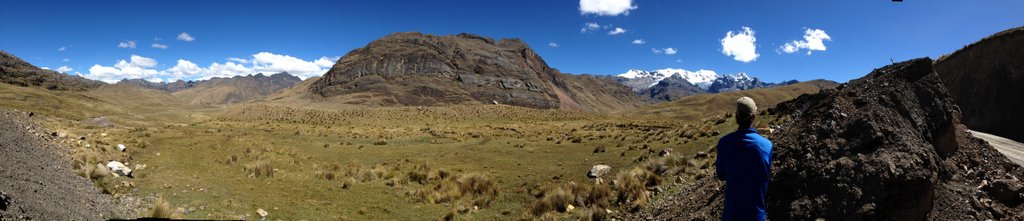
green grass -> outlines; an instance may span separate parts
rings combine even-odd
[[[58,92],[0,84],[0,99],[5,99],[2,107],[34,111],[43,114],[43,125],[69,132],[69,147],[88,156],[78,164],[95,165],[97,161],[114,159],[147,166],[134,172],[135,178],[115,178],[111,183],[132,182],[135,187],[115,187],[118,193],[141,197],[156,194],[173,208],[186,210],[184,218],[205,219],[236,219],[242,216],[257,217],[256,210],[262,208],[270,213],[269,219],[350,220],[435,220],[454,213],[457,219],[494,220],[512,220],[530,216],[537,190],[567,185],[571,182],[589,184],[586,173],[595,163],[613,166],[608,182],[620,172],[641,168],[649,162],[637,159],[666,148],[674,148],[674,155],[691,156],[698,151],[707,151],[717,140],[717,136],[706,135],[716,130],[722,135],[736,129],[732,119],[717,124],[720,114],[704,114],[711,117],[688,120],[621,114],[605,114],[556,110],[540,110],[500,105],[438,107],[348,108],[331,110],[307,109],[244,104],[225,108],[154,102],[161,94],[116,87],[82,93]],[[491,203],[480,203],[490,194],[462,195],[452,201],[423,196],[435,191],[453,191],[451,184],[478,183],[482,186],[493,186],[496,193]],[[78,123],[79,118],[109,116],[118,126],[111,128],[86,127]],[[273,169],[273,176],[251,176],[246,167],[254,168]],[[119,143],[129,144],[128,153],[115,152],[112,148]],[[583,217],[575,212],[552,216],[570,219]],[[463,182],[458,177],[479,176],[481,182]],[[666,187],[671,187],[671,177],[662,177]],[[593,153],[597,146],[604,146],[605,152]],[[73,140],[80,135],[90,136],[84,141]],[[613,210],[622,211],[623,205],[613,205]],[[440,174],[449,174],[450,179],[439,179]],[[325,177],[327,171],[335,175],[330,180]],[[140,215],[148,216],[151,211],[140,211]],[[409,175],[423,173],[419,179]],[[386,144],[374,145],[383,140]]]

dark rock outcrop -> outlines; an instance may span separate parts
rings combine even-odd
[[[79,91],[94,89],[106,83],[91,80],[78,76],[74,76],[49,70],[41,69],[19,58],[4,51],[0,50],[0,82],[24,87],[31,86],[42,87],[50,90]]]
[[[496,41],[490,38],[469,34],[439,36],[416,33],[395,33],[374,41],[362,48],[353,50],[340,59],[325,75],[310,86],[310,92],[323,97],[350,96],[356,97],[363,96],[385,97],[374,105],[416,105],[431,106],[435,105],[497,103],[536,108],[554,108],[599,110],[604,108],[600,104],[581,102],[580,97],[604,97],[618,100],[622,103],[635,106],[642,103],[633,94],[610,94],[594,95],[599,92],[586,88],[574,89],[569,87],[571,78],[548,66],[544,60],[519,39],[504,39]],[[602,86],[614,87],[613,83]]]
[[[806,95],[778,105],[768,112],[789,116],[794,119],[783,124],[781,132],[768,136],[774,142],[772,178],[767,195],[767,212],[770,220],[811,220],[822,218],[830,220],[945,220],[1024,219],[1024,206],[1013,194],[1021,194],[1021,188],[1003,188],[994,184],[999,180],[1016,180],[1024,176],[1024,170],[1012,163],[982,140],[972,137],[960,123],[952,99],[933,70],[931,59],[923,58],[895,64],[875,70],[866,77],[854,80],[835,89],[812,95]],[[656,219],[676,218],[703,220],[719,219],[722,205],[722,183],[706,176],[658,205],[650,216]]]
[[[967,46],[949,55],[942,57],[935,62],[935,70],[963,113],[963,122],[973,130],[981,131],[1024,142],[1024,118],[1022,112],[1024,108],[1024,27],[1019,27],[998,33]]]

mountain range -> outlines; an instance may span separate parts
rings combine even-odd
[[[638,70],[634,69],[612,77],[618,82],[629,87],[640,96],[652,102],[672,101],[687,96],[706,93],[716,93],[795,84],[799,81],[793,80],[776,83],[765,82],[755,77],[751,77],[744,73],[720,75],[713,71],[701,69],[697,71],[669,68],[650,71]]]
[[[299,83],[301,79],[286,72],[281,72],[269,76],[259,73],[255,75],[237,76],[229,78],[223,78],[217,77],[206,80],[196,81],[184,81],[180,80],[173,82],[151,82],[141,79],[125,79],[116,84],[136,85],[140,87],[166,91],[193,104],[213,105],[237,103],[261,98]]]

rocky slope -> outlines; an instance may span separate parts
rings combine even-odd
[[[328,73],[309,87],[311,93],[338,101],[342,96],[347,103],[375,106],[389,106],[408,105],[425,106],[459,104],[485,104],[496,103],[537,108],[554,108],[591,110],[624,109],[643,104],[633,93],[615,94],[616,90],[607,90],[608,87],[624,87],[611,81],[592,78],[568,76],[548,66],[543,59],[519,39],[504,39],[496,41],[490,38],[469,34],[439,36],[416,33],[395,33],[374,41],[364,47],[351,51],[339,60]],[[575,84],[590,84],[597,87],[571,87]],[[611,102],[623,107],[607,107]]]
[[[953,53],[942,57],[935,62],[936,71],[964,114],[964,123],[974,130],[986,132],[1024,142],[1024,118],[1021,111],[1024,107],[1024,49],[1024,27],[1019,27],[992,35]]]
[[[238,76],[227,78],[214,78],[207,80],[196,82],[194,86],[173,93],[174,96],[179,97],[193,104],[229,104],[259,99],[299,83],[302,79],[284,72],[267,76],[261,73],[256,75]]]
[[[103,82],[95,81],[76,76],[69,75],[49,70],[41,69],[19,58],[4,51],[0,50],[0,82],[24,87],[31,86],[42,87],[51,90],[74,91],[81,91],[95,88],[104,84]]]
[[[975,220],[995,219],[1024,220],[1024,187],[1019,179],[1024,177],[1024,170],[1012,163],[984,142],[971,136],[960,123],[952,99],[933,70],[931,59],[923,58],[895,64],[877,69],[865,77],[851,81],[833,90],[801,97],[781,104],[769,112],[788,116],[791,120],[783,123],[781,131],[768,136],[774,143],[772,180],[767,195],[767,212],[770,220],[811,220],[820,218],[831,220]],[[660,202],[645,217],[657,219],[709,220],[720,219],[723,184],[709,175]]]
[[[50,133],[32,122],[29,113],[0,110],[0,218],[0,220],[102,220],[126,216],[134,212],[119,211],[109,195],[102,194],[91,181],[74,173],[68,163],[68,153],[61,150],[67,150],[57,145]]]

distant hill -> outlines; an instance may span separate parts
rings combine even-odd
[[[301,82],[302,79],[284,72],[267,76],[262,74],[242,76],[237,76],[229,78],[214,78],[207,80],[198,82],[190,88],[174,92],[173,95],[186,100],[193,104],[228,104],[242,102],[261,98]]]
[[[646,106],[628,112],[625,114],[641,115],[653,118],[663,119],[698,120],[709,116],[725,114],[735,110],[735,101],[740,97],[745,96],[753,98],[759,107],[765,109],[781,102],[795,98],[803,94],[816,93],[823,89],[834,88],[840,84],[827,80],[813,80],[794,84],[768,88],[760,88],[748,90],[726,92],[713,94],[702,94],[684,97],[677,100]]]
[[[606,111],[629,109],[645,103],[627,88],[608,79],[564,74],[548,66],[544,60],[520,39],[504,39],[496,41],[490,38],[469,34],[439,36],[417,33],[394,33],[372,42],[362,48],[352,50],[338,61],[324,76],[310,85],[309,91],[325,100],[368,106],[431,106],[461,104],[488,104],[495,103],[545,109],[555,108]]]
[[[4,51],[0,50],[0,82],[25,87],[32,86],[45,88],[51,90],[74,91],[81,91],[96,88],[106,83],[87,79],[82,77],[69,75],[54,71],[41,69],[19,58]]]
[[[998,135],[1019,141],[1024,141],[1024,118],[1021,111],[1024,106],[1024,40],[1024,27],[1018,27],[1000,32],[965,47],[951,54],[943,56],[935,61],[935,70],[963,113],[963,122],[972,129]]]
[[[197,84],[197,81],[188,81],[178,80],[174,82],[152,82],[142,79],[123,79],[116,83],[118,84],[135,85],[143,88],[147,88],[169,92],[175,92],[193,87]]]
[[[283,72],[267,76],[261,73],[255,75],[237,76],[229,78],[214,78],[206,80],[194,81],[184,81],[180,80],[173,82],[152,82],[141,79],[125,79],[117,83],[120,85],[133,85],[138,87],[158,90],[172,93],[175,96],[184,99],[189,103],[206,105],[227,104],[242,102],[258,99],[266,96],[299,83],[301,79],[285,72]]]
[[[764,82],[755,77],[751,77],[744,73],[720,75],[713,71],[707,70],[689,71],[681,69],[673,69],[669,68],[651,71],[635,70],[630,70],[625,73],[611,77],[618,82],[629,87],[641,97],[653,102],[660,102],[676,100],[686,96],[708,93],[717,93],[771,87],[794,84],[799,82],[794,80],[777,83]]]

